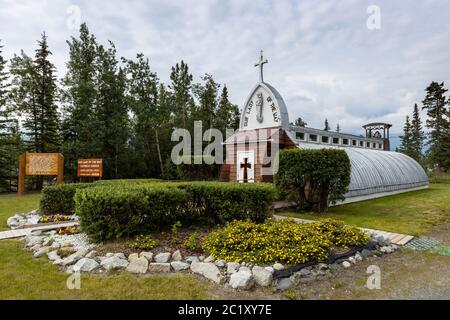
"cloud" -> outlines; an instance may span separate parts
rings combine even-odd
[[[413,4],[407,0],[373,2],[352,0],[332,1],[303,0],[251,1],[239,0],[221,1],[217,0],[155,1],[136,0],[126,1],[83,1],[58,0],[26,1],[0,0],[0,37],[5,45],[4,52],[7,58],[23,49],[32,56],[41,32],[45,30],[49,37],[49,45],[60,76],[64,73],[68,52],[66,41],[78,32],[67,28],[68,6],[75,5],[80,8],[81,18],[102,43],[111,40],[116,44],[119,55],[131,58],[140,51],[149,57],[152,68],[163,82],[168,82],[170,67],[182,59],[187,62],[197,82],[204,73],[211,73],[218,82],[227,84],[232,102],[241,105],[258,78],[258,71],[252,66],[257,60],[261,48],[270,62],[265,67],[265,80],[277,88],[287,104],[291,121],[300,116],[311,126],[321,128],[326,117],[334,128],[338,122],[343,131],[360,134],[362,124],[374,121],[386,121],[394,124],[392,132],[401,132],[404,118],[424,96],[424,89],[432,80],[450,83],[449,72],[450,50],[449,21],[450,3],[443,1],[421,1]],[[367,30],[367,5],[377,4],[381,10],[381,30]]]

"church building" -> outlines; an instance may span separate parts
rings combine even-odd
[[[263,65],[269,61],[264,60],[261,52],[260,60],[255,66],[259,68],[259,81],[250,92],[241,111],[240,124],[239,130],[225,141],[227,157],[225,163],[221,166],[220,181],[247,182],[272,182],[275,165],[273,161],[278,150],[286,148],[337,148],[345,150],[350,160],[351,166],[351,181],[344,203],[359,201],[428,187],[428,179],[424,170],[415,160],[404,154],[390,151],[389,134],[390,124],[384,123],[372,123],[364,125],[365,134],[361,136],[297,126],[290,124],[287,107],[280,93],[263,79]]]

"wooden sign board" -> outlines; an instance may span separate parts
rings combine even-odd
[[[77,172],[77,176],[80,177],[97,177],[101,178],[102,176],[102,159],[79,159],[78,161]]]
[[[57,184],[62,184],[64,180],[64,158],[62,154],[58,153],[25,153],[20,155],[19,160],[19,171],[18,194],[19,196],[25,192],[25,177],[33,175],[42,176],[48,176],[57,175]]]

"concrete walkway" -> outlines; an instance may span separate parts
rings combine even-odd
[[[398,245],[404,245],[410,241],[414,238],[414,237],[415,236],[402,234],[383,231],[373,229],[363,228],[358,228],[376,237],[380,236],[391,241],[391,243]],[[316,222],[313,220],[309,220],[297,218],[292,218],[297,222],[307,223]],[[276,219],[281,219],[290,218],[288,217],[278,215],[274,215],[275,220]]]
[[[46,224],[42,226],[35,226],[28,228],[19,229],[11,230],[0,232],[0,240],[12,239],[17,238],[23,237],[31,234],[32,232],[37,231],[45,231],[57,229],[63,227],[69,227],[73,226],[78,225],[78,222],[68,222],[64,223]]]

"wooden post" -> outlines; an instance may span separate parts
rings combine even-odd
[[[19,156],[19,169],[18,188],[17,195],[22,196],[25,191],[25,173],[26,153],[24,153]]]
[[[57,181],[57,185],[63,184],[64,180],[64,156],[61,154],[59,154],[58,157],[58,168]]]

